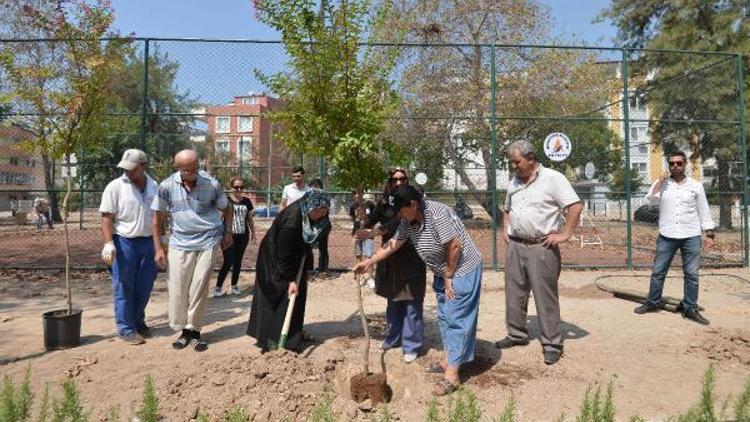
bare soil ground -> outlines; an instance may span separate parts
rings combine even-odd
[[[335,393],[334,407],[343,420],[368,420],[369,416],[349,399],[349,378],[361,370],[362,334],[356,310],[356,292],[351,274],[311,282],[307,305],[306,332],[314,338],[301,355],[284,352],[261,355],[244,333],[250,305],[254,273],[244,273],[241,280],[242,295],[211,299],[203,333],[211,345],[206,353],[170,349],[175,335],[166,324],[167,295],[164,275],[160,274],[146,315],[157,336],[141,346],[127,346],[116,337],[112,314],[111,290],[107,273],[74,273],[75,302],[83,308],[83,345],[74,349],[44,353],[41,313],[64,305],[64,290],[60,272],[0,271],[0,372],[20,380],[27,367],[32,367],[32,385],[38,394],[49,381],[56,396],[60,394],[59,383],[70,376],[76,379],[86,405],[94,410],[94,420],[102,420],[110,407],[119,407],[123,416],[132,415],[140,403],[145,375],[153,375],[165,420],[187,422],[203,411],[215,418],[236,405],[246,408],[257,420],[306,420],[328,387]],[[712,326],[704,327],[667,312],[637,316],[631,311],[636,304],[617,299],[593,286],[596,277],[607,273],[624,276],[605,280],[607,285],[645,291],[648,280],[645,272],[563,272],[560,293],[565,336],[565,355],[557,365],[544,366],[540,345],[536,340],[528,346],[501,351],[491,344],[505,334],[503,274],[487,271],[483,280],[476,361],[463,369],[464,382],[477,396],[485,416],[496,418],[510,396],[516,398],[520,421],[554,420],[563,412],[574,416],[588,385],[614,381],[618,420],[636,413],[655,421],[684,410],[697,400],[703,370],[712,362],[717,367],[717,391],[722,397],[740,391],[750,372],[750,284],[734,277],[705,275],[701,280],[700,301]],[[434,294],[428,294],[425,304],[426,350],[415,363],[405,364],[398,348],[386,354],[388,380],[395,394],[390,408],[400,420],[423,421],[436,377],[425,373],[426,366],[440,357],[440,340],[436,321]],[[377,348],[384,331],[384,300],[367,290],[365,304],[374,338],[371,342],[371,368],[378,370]],[[668,279],[666,294],[681,297],[681,279]],[[532,302],[529,318],[532,335],[538,334],[536,313]],[[721,271],[749,279],[750,271],[733,269]]]

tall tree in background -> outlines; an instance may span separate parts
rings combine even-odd
[[[730,123],[739,120],[736,60],[733,56],[644,52],[634,56],[631,66],[636,74],[644,76],[643,97],[647,102],[651,119],[650,130],[653,139],[667,151],[676,148],[689,149],[691,158],[705,164],[715,161],[718,175],[714,188],[719,191],[720,211],[719,225],[723,228],[732,228],[731,209],[735,193],[741,190],[739,180],[742,176],[738,158],[741,154],[740,134],[737,126]],[[613,0],[609,8],[602,12],[601,18],[613,20],[618,28],[618,39],[625,47],[660,49],[686,49],[713,52],[750,52],[750,5],[747,1],[733,0],[648,0]],[[745,91],[748,92],[748,67],[745,61]]]
[[[388,78],[394,65],[395,52],[384,55],[382,49],[366,48],[360,45],[366,35],[382,21],[382,13],[371,15],[369,0],[328,1],[298,0],[265,1],[259,0],[255,2],[258,19],[281,32],[284,46],[289,58],[289,71],[270,75],[256,74],[284,103],[284,109],[270,114],[272,120],[281,123],[283,130],[275,134],[276,138],[281,139],[290,151],[321,157],[335,167],[335,184],[346,189],[373,187],[382,181],[384,175],[383,162],[385,156],[396,157],[398,150],[391,140],[382,136],[386,121],[398,103]]]
[[[384,30],[377,34],[380,41],[391,41],[390,33],[404,31],[407,42],[465,44],[462,46],[406,47],[399,63],[398,88],[404,101],[400,116],[389,130],[402,142],[410,146],[422,162],[417,164],[440,174],[443,166],[452,167],[463,185],[473,192],[474,198],[492,215],[491,203],[482,184],[493,179],[492,168],[505,168],[505,146],[518,139],[531,140],[540,151],[543,140],[549,132],[561,131],[563,121],[512,119],[508,116],[575,116],[595,110],[610,101],[614,86],[606,66],[598,65],[595,56],[581,51],[558,49],[496,48],[496,100],[498,120],[496,128],[498,147],[494,164],[491,155],[492,126],[491,121],[491,48],[486,44],[549,44],[553,42],[547,31],[550,21],[547,9],[534,0],[457,0],[434,2],[402,0],[395,3]],[[605,175],[615,157],[606,149],[615,136],[603,120],[598,122],[565,123],[566,130],[586,137],[574,138],[577,150],[565,165],[574,167],[592,160]],[[469,168],[479,169],[483,174],[479,176]]]
[[[179,64],[157,48],[153,48],[149,55],[148,99],[145,130],[146,134],[145,150],[149,154],[152,176],[157,177],[172,172],[171,158],[176,152],[189,146],[191,131],[195,118],[191,113],[198,105],[198,101],[193,98],[189,91],[180,90],[176,83]],[[141,147],[141,111],[143,104],[144,60],[141,54],[132,51],[127,57],[120,71],[113,75],[107,88],[108,94],[108,109],[114,117],[109,118],[113,121],[112,132],[105,134],[99,142],[103,147],[86,154],[85,160],[88,165],[83,167],[84,177],[88,188],[103,189],[116,173],[116,167],[125,149]]]
[[[129,48],[129,40],[120,38],[102,41],[103,37],[111,35],[110,27],[115,18],[107,1],[86,1],[58,0],[40,3],[47,7],[38,8],[26,3],[22,8],[21,23],[43,35],[47,39],[60,40],[50,43],[49,51],[54,55],[54,60],[46,58],[43,66],[37,66],[36,55],[28,55],[24,49],[5,49],[0,54],[0,64],[8,77],[14,108],[34,111],[35,136],[29,145],[49,159],[61,159],[81,150],[93,150],[99,146],[95,143],[107,129],[107,120],[102,118],[108,104],[107,87],[113,74],[118,71]],[[72,178],[69,174],[66,181],[66,191],[63,201],[63,220],[66,258],[65,273],[67,292],[68,312],[72,314],[72,299],[70,283],[70,248],[68,230],[68,203],[72,188]]]

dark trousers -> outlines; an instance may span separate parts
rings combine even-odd
[[[319,257],[317,270],[321,272],[327,272],[328,270],[329,259],[328,246],[328,242],[331,229],[330,228],[320,234],[318,241]]]
[[[679,239],[669,238],[659,235],[656,242],[656,251],[647,302],[657,306],[661,300],[665,278],[677,249],[681,251],[684,277],[684,295],[681,308],[685,311],[698,308],[699,280],[698,276],[701,260],[701,246],[702,240],[701,236]]]
[[[237,286],[244,254],[249,241],[249,233],[247,232],[243,234],[234,234],[232,246],[223,251],[223,262],[217,280],[217,287],[221,288],[228,273],[231,267],[232,271],[231,286]]]

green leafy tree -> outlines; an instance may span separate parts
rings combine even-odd
[[[649,75],[642,86],[643,98],[649,104],[650,130],[655,142],[662,145],[665,151],[675,148],[690,149],[691,157],[705,163],[710,159],[716,160],[717,176],[717,188],[720,192],[720,228],[731,228],[731,210],[734,194],[741,188],[731,173],[739,171],[732,165],[742,153],[738,130],[731,122],[739,120],[736,64],[734,56],[645,52],[634,56],[631,67],[636,76]],[[750,19],[747,2],[735,0],[685,0],[677,2],[668,0],[612,0],[610,6],[602,12],[601,19],[612,19],[618,28],[618,41],[627,47],[659,49],[686,49],[710,52],[745,52],[750,48]],[[745,63],[745,91],[748,91],[747,63]]]
[[[99,146],[95,143],[107,130],[107,121],[100,118],[106,109],[108,101],[106,88],[113,74],[121,68],[125,54],[130,48],[128,39],[117,38],[106,41],[100,40],[111,34],[110,27],[114,20],[113,12],[106,0],[83,1],[58,0],[40,3],[45,7],[35,7],[30,4],[23,5],[21,19],[33,33],[43,34],[45,38],[56,40],[46,50],[33,52],[41,55],[52,54],[52,58],[44,57],[40,65],[35,55],[29,56],[28,51],[7,49],[0,54],[0,64],[7,76],[13,98],[14,108],[35,110],[34,127],[35,138],[28,145],[42,154],[46,163],[50,159],[62,159],[82,150],[94,150]],[[63,218],[66,262],[65,267],[68,311],[72,314],[72,294],[70,286],[70,249],[67,220],[67,207],[72,187],[72,178],[68,176],[63,204]]]
[[[290,71],[272,75],[256,74],[285,104],[282,110],[270,113],[271,119],[280,123],[284,129],[275,135],[293,152],[322,157],[333,166],[337,185],[349,189],[375,186],[383,181],[383,157],[399,157],[398,149],[393,141],[381,136],[387,121],[399,103],[388,78],[395,63],[396,52],[364,47],[360,43],[365,35],[382,22],[383,12],[372,15],[367,0],[351,0],[338,2],[303,0],[264,1],[258,0],[255,4],[259,20],[280,31],[289,60]]]

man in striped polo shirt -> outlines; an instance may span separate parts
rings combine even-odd
[[[209,347],[200,335],[201,321],[205,312],[215,248],[223,238],[221,245],[224,250],[232,244],[231,230],[224,230],[221,212],[224,216],[224,221],[231,222],[233,218],[232,207],[228,206],[228,200],[219,182],[206,173],[198,170],[198,155],[193,150],[182,150],[175,157],[175,165],[179,170],[161,183],[151,208],[154,212],[152,230],[156,264],[165,269],[168,260],[169,319],[170,327],[182,333],[172,345],[176,349],[183,349],[194,340],[195,351],[204,351]],[[161,241],[168,212],[171,218],[168,259]]]
[[[569,239],[578,223],[582,208],[579,198],[564,175],[554,170],[546,168],[538,162],[532,144],[527,141],[515,141],[508,150],[510,164],[515,172],[515,178],[509,183],[503,214],[503,238],[507,245],[505,271],[506,317],[508,336],[494,344],[500,349],[529,344],[526,320],[529,295],[533,291],[539,322],[545,364],[554,364],[559,360],[563,352],[558,291],[558,281],[561,269],[559,244]],[[564,227],[560,230],[563,211],[567,211]]]
[[[461,364],[473,361],[476,343],[476,334],[482,272],[481,255],[466,231],[460,219],[451,208],[442,203],[423,199],[422,194],[413,186],[401,185],[391,191],[388,200],[391,210],[402,221],[394,236],[371,258],[358,264],[353,269],[357,273],[367,272],[378,262],[384,260],[410,240],[421,258],[434,274],[433,287],[437,296],[438,311],[437,315],[445,354],[441,362],[430,365],[429,372],[444,373],[444,378],[435,386],[434,395],[444,395],[455,391],[460,384],[459,369]]]

